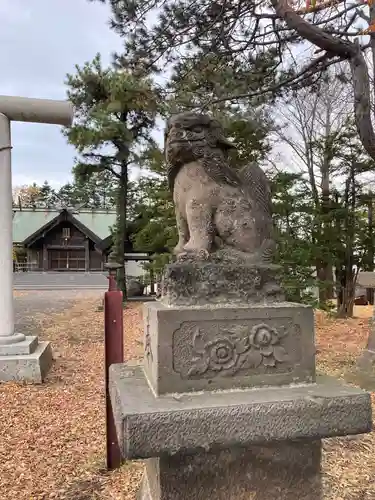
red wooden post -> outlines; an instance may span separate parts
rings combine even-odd
[[[122,292],[118,290],[114,277],[110,275],[108,291],[105,292],[104,305],[105,339],[105,383],[106,405],[106,455],[107,469],[112,470],[121,466],[121,454],[118,442],[114,419],[109,392],[108,379],[110,365],[117,363],[121,363],[124,361],[123,342],[123,309]]]

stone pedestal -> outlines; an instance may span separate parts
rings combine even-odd
[[[179,455],[147,460],[145,473],[138,498],[140,500],[151,500],[158,498],[173,500],[246,500],[258,498],[264,500],[297,500],[321,497],[320,462],[320,440],[314,440],[303,443],[286,443],[261,447],[239,448],[213,453],[200,453],[193,455]]]
[[[375,308],[373,308],[373,312],[372,317],[369,321],[369,325],[370,331],[368,339],[367,345],[363,352],[358,359],[357,363],[357,367],[365,372],[370,375],[375,375]],[[373,272],[363,271],[365,272],[359,272],[357,284],[362,287],[375,289],[375,273]]]
[[[252,304],[246,307],[234,306],[228,304],[224,307],[212,306],[191,308],[187,306],[168,307],[159,302],[152,302],[145,307],[145,336],[144,341],[145,349],[144,368],[148,379],[155,393],[160,394],[191,391],[228,389],[269,385],[274,386],[296,383],[315,382],[315,366],[314,321],[312,309],[306,306],[284,302],[265,304]]]
[[[279,270],[279,266],[273,265],[263,265],[247,264],[241,260],[224,262],[217,258],[206,261],[193,261],[179,262],[166,266],[162,287],[163,302],[167,305],[180,306],[204,306],[208,304],[222,306],[228,303],[232,305],[245,305],[251,303],[262,303],[266,300],[279,301],[284,300],[284,294],[278,282],[277,277]]]
[[[42,383],[52,364],[53,358],[51,346],[50,342],[45,341],[39,342],[37,336],[27,336],[21,341],[4,345],[0,345],[0,382],[14,381],[19,382],[23,381],[27,382]]]
[[[124,459],[146,459],[146,470],[139,496],[139,500],[172,500],[205,499],[246,500],[251,498],[296,500],[321,498],[320,457],[321,438],[369,432],[372,426],[370,395],[359,389],[345,386],[330,378],[316,376],[313,312],[309,307],[284,302],[272,269],[257,269],[253,266],[242,274],[247,284],[238,275],[235,281],[230,281],[231,271],[222,280],[208,282],[202,278],[211,264],[177,264],[167,268],[161,301],[145,304],[144,313],[145,324],[143,365],[129,363],[110,367],[110,391],[120,448]]]
[[[370,373],[375,369],[375,331],[374,316],[370,322],[370,331],[368,340],[367,345],[365,349],[359,358],[357,364],[359,369],[363,370]],[[375,376],[375,371],[374,374]]]

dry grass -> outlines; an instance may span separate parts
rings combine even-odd
[[[325,500],[375,500],[375,432],[353,438],[341,438],[324,440],[323,466],[325,487]],[[372,316],[372,306],[356,306],[355,311],[356,318],[350,319],[335,319],[319,311],[315,312],[318,355],[317,367],[319,371],[365,387],[370,390],[375,391],[375,384],[374,379],[368,381],[356,372],[355,365],[357,357],[365,347],[369,331],[368,318]],[[372,398],[374,415],[375,417],[375,395],[373,391]]]
[[[0,462],[1,466],[0,485],[0,498],[6,500],[45,500],[49,499],[66,500],[134,500],[142,471],[142,464],[127,464],[119,470],[109,474],[103,470],[105,453],[104,442],[103,345],[103,313],[97,311],[98,300],[79,300],[73,308],[62,313],[38,318],[43,328],[42,337],[52,341],[56,358],[54,366],[45,384],[41,386],[29,386],[13,384],[2,385],[0,389]],[[346,438],[326,440],[323,465],[325,486],[325,500],[366,500],[375,499],[375,433],[353,439]],[[321,312],[316,314],[318,354],[318,366],[321,371],[340,377],[346,376],[350,372],[356,357],[365,344],[368,332],[366,315],[364,309],[355,313],[361,318],[349,320],[334,320]],[[132,304],[125,310],[125,352],[127,357],[141,356],[141,337],[140,304]]]
[[[0,462],[1,466],[0,485],[0,498],[10,500],[53,499],[66,500],[113,499],[132,498],[142,471],[140,465],[131,465],[111,475],[103,473],[105,451],[104,442],[103,339],[103,312],[97,312],[98,300],[82,300],[70,310],[47,318],[40,315],[38,319],[43,325],[43,338],[52,340],[56,362],[44,386],[10,384],[2,385],[0,391]],[[125,352],[136,356],[141,354],[140,334],[139,305],[130,305],[125,312]]]
[[[357,318],[371,318],[373,314],[373,306],[369,305],[367,306],[354,306],[354,317]]]

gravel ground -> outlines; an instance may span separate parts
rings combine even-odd
[[[58,291],[43,291],[21,292],[15,292],[15,330],[22,333],[29,334],[37,334],[40,329],[40,322],[37,318],[42,315],[45,316],[44,321],[48,321],[48,317],[53,314],[61,312],[72,307],[77,301],[92,300],[103,298],[103,291],[98,290],[90,291],[86,290],[82,291],[68,290]]]

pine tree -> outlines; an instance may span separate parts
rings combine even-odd
[[[311,229],[314,218],[314,205],[302,174],[283,172],[274,172],[271,179],[273,208],[277,246],[275,261],[282,267],[281,278],[287,299],[293,302],[302,302],[317,305],[317,300],[311,290],[317,285],[314,273],[314,248]]]
[[[38,203],[41,207],[46,208],[50,208],[55,206],[57,202],[57,198],[55,190],[52,188],[47,180],[45,180],[39,191]]]
[[[129,180],[129,172],[132,165],[138,165],[143,149],[153,143],[150,133],[155,123],[160,99],[151,81],[146,78],[140,79],[127,70],[117,71],[111,67],[103,68],[99,54],[91,62],[85,63],[82,67],[76,66],[76,74],[67,76],[68,97],[75,107],[76,115],[74,125],[65,131],[70,143],[76,147],[79,154],[79,158],[74,168],[75,177],[83,182],[87,182],[99,173],[108,172],[116,185],[116,199],[117,221],[114,231],[114,249],[117,262],[121,264],[118,274],[118,284],[126,297],[126,288],[124,262],[124,249],[127,221],[127,195]]]

